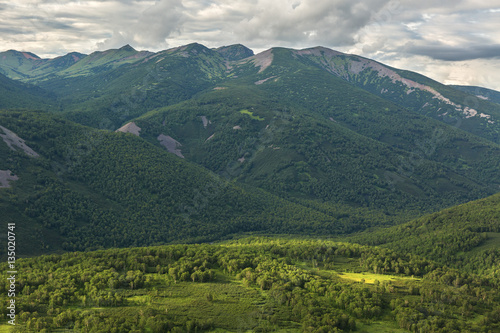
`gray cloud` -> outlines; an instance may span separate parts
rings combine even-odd
[[[54,20],[45,16],[32,15],[30,16],[21,16],[17,17],[18,20],[31,22],[34,29],[37,29],[37,32],[45,31],[62,30],[77,29],[69,24],[60,21]]]
[[[0,25],[0,34],[9,35],[13,36],[18,35],[23,33],[22,31],[8,27],[1,27]]]
[[[188,20],[186,16],[186,9],[183,5],[181,0],[161,0],[141,13],[137,24],[134,28],[134,41],[145,46],[152,45],[156,45],[159,43],[166,43],[166,40],[174,33],[181,34],[183,24]]]
[[[435,59],[449,61],[460,61],[476,59],[484,59],[495,58],[500,59],[500,44],[492,45],[472,45],[458,46],[454,47],[445,45],[415,45],[411,44],[404,48],[404,52],[419,55],[424,55]]]
[[[500,49],[500,32],[498,28],[500,0],[425,0],[413,1],[391,0],[165,0],[32,0],[11,2],[0,0],[2,19],[0,23],[0,43],[3,49],[26,49],[42,56],[50,57],[73,51],[86,53],[130,44],[136,48],[156,51],[197,41],[209,47],[241,43],[257,51],[276,46],[303,48],[320,45],[376,59],[391,65],[409,66],[408,69],[420,69],[423,74],[432,73],[437,80],[456,80],[471,81],[472,66],[478,66],[475,73],[486,73],[480,65],[498,69]],[[500,74],[493,73],[483,76],[487,82],[500,82]],[[469,67],[460,67],[467,75],[458,75],[456,61],[468,61]],[[416,66],[415,60],[429,64]],[[454,70],[446,70],[446,66],[454,66]]]
[[[354,3],[348,0],[294,0],[278,0],[272,1],[260,0],[250,1],[235,0],[230,2],[220,1],[198,10],[196,22],[197,26],[209,26],[237,42],[246,43],[255,48],[264,48],[278,45],[295,47],[320,45],[353,45],[356,32],[370,21],[377,10],[390,0],[372,0]],[[186,28],[185,33],[191,36],[197,35],[196,31]]]

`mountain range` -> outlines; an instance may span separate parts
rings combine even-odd
[[[497,193],[500,185],[498,123],[500,107],[493,99],[481,98],[414,73],[392,68],[368,59],[319,47],[301,50],[273,48],[256,55],[242,44],[210,49],[197,43],[158,52],[137,51],[130,46],[85,55],[75,52],[53,59],[41,59],[33,53],[13,51],[0,53],[1,87],[2,127],[22,139],[42,157],[34,159],[4,144],[1,170],[9,170],[20,179],[12,183],[11,194],[2,198],[4,207],[16,206],[12,219],[40,227],[58,241],[36,245],[32,248],[76,249],[153,244],[192,239],[211,240],[242,232],[274,232],[344,234],[379,225],[394,225],[430,212]],[[133,225],[141,235],[147,232],[146,224],[134,225],[139,218],[158,228],[163,224],[169,228],[152,236],[117,240],[120,224]],[[290,211],[303,211],[303,226],[293,226],[271,220],[265,210],[280,211],[275,205],[286,207],[274,218],[287,221]],[[96,223],[114,231],[98,237],[92,233],[75,243],[67,233],[81,234],[82,230],[96,230]],[[231,204],[218,206],[233,186],[236,194],[229,196],[244,203],[256,202],[257,211]],[[181,205],[195,205],[196,221],[190,228],[182,223],[185,212]],[[250,212],[261,215],[244,227],[237,221]],[[18,108],[42,110],[38,112],[11,111]],[[211,186],[225,189],[211,194]],[[60,200],[72,200],[75,204],[60,204]],[[48,178],[33,177],[34,170]],[[234,223],[233,227],[221,228],[220,224]]]
[[[53,59],[42,59],[29,52],[8,51],[0,53],[0,72],[11,78],[33,83],[55,93],[64,100],[72,98],[73,104],[98,99],[100,95],[146,94],[150,103],[162,106],[174,103],[167,100],[157,101],[159,92],[174,88],[168,95],[179,94],[178,100],[186,100],[190,96],[220,82],[233,81],[239,74],[250,75],[266,80],[273,76],[268,66],[281,68],[282,74],[290,68],[315,69],[322,71],[417,113],[423,114],[491,139],[498,143],[497,129],[498,106],[495,99],[475,98],[456,87],[446,86],[416,73],[399,70],[359,56],[345,54],[322,47],[300,50],[274,48],[256,55],[242,44],[212,49],[196,43],[155,53],[144,51],[137,51],[128,45],[118,49],[97,52],[87,55],[75,52]],[[137,113],[156,107],[137,101],[143,109]],[[123,97],[113,96],[115,105]],[[69,109],[81,109],[72,104]],[[78,95],[82,98],[74,100]]]
[[[33,53],[10,50],[0,54],[0,219],[5,231],[15,225],[17,270],[24,272],[17,283],[18,332],[122,332],[265,331],[278,330],[318,332],[342,331],[385,332],[494,332],[500,328],[499,294],[500,234],[500,92],[480,87],[444,85],[420,74],[390,67],[369,59],[320,47],[299,50],[275,47],[258,54],[240,44],[211,49],[196,43],[157,52],[137,51],[129,45],[87,55],[76,52],[52,59],[42,59]],[[6,302],[10,284],[0,283],[0,299]],[[14,331],[0,320],[0,331]],[[1,238],[0,247],[7,248],[7,237]],[[8,272],[6,259],[0,267]]]

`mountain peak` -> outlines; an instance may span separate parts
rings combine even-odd
[[[205,52],[209,49],[207,47],[202,44],[195,42],[186,45],[186,49],[189,51],[195,50],[195,52]]]
[[[34,54],[30,52],[21,52],[21,53],[25,58],[33,60],[40,60],[41,58],[35,54]]]
[[[61,69],[62,71],[62,68],[67,68],[84,58],[87,55],[80,53],[76,52],[72,52],[62,56],[51,59],[47,61],[46,65]]]
[[[172,48],[164,51],[164,52],[171,53],[177,53],[183,56],[183,57],[187,57],[195,55],[199,53],[206,53],[211,50],[209,49],[205,46],[199,43],[194,42],[189,44]]]
[[[323,55],[332,56],[345,55],[344,53],[325,47],[321,46],[318,46],[314,47],[303,49],[296,51],[297,54],[304,55],[316,55],[318,56]]]
[[[254,55],[254,53],[252,50],[241,44],[233,44],[235,45],[224,46],[214,49],[217,52],[224,58],[227,60],[231,61],[235,61],[243,59],[250,57]]]
[[[2,54],[7,55],[13,55],[18,57],[22,57],[26,59],[36,60],[40,60],[41,58],[35,54],[30,52],[19,51],[15,50],[7,50],[9,51],[2,52]]]
[[[125,45],[120,48],[119,49],[119,50],[126,51],[133,51],[135,52],[136,50],[128,44]]]

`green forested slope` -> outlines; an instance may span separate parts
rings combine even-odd
[[[388,215],[414,211],[420,213],[434,210],[483,197],[498,191],[499,146],[456,128],[411,112],[355,87],[332,75],[305,65],[291,66],[295,61],[289,50],[274,50],[273,63],[262,72],[251,64],[241,65],[238,77],[188,101],[151,112],[133,121],[141,128],[141,136],[156,144],[158,135],[162,134],[171,136],[181,143],[183,156],[211,170],[262,188],[282,196],[319,200],[333,204],[340,203],[381,211]]]
[[[10,79],[0,73],[0,109],[19,108],[41,110],[58,110],[58,102],[55,97],[55,95],[44,90],[36,86],[26,84]]]
[[[299,51],[279,47],[250,57],[250,51],[239,44],[214,50],[195,43],[156,53],[139,52],[128,46],[87,56],[53,76],[40,78],[38,84],[57,95],[62,117],[101,129],[114,130],[132,120],[141,128],[139,137],[81,127],[69,122],[39,114],[2,113],[3,125],[29,141],[43,157],[35,160],[10,151],[1,141],[4,151],[3,168],[21,176],[12,189],[2,189],[5,206],[27,225],[36,224],[48,232],[44,237],[69,249],[96,248],[106,241],[95,226],[109,226],[111,235],[118,233],[117,221],[143,229],[158,228],[162,231],[154,235],[139,234],[137,244],[161,243],[178,239],[216,239],[228,234],[248,231],[333,234],[354,232],[372,226],[402,223],[423,214],[491,195],[499,189],[500,152],[498,144],[470,133],[466,127],[448,125],[423,114],[410,105],[407,109],[359,86],[362,81],[382,87],[391,79],[356,67],[354,58],[321,48]],[[183,156],[196,167],[166,152],[158,140],[163,136],[177,140]],[[378,63],[377,70],[388,70],[439,90],[441,86],[415,74],[390,69]],[[423,102],[430,91],[408,93],[408,101]],[[117,240],[116,246],[134,245],[136,240],[131,234]],[[75,230],[83,230],[85,237],[78,239]],[[29,103],[39,105],[36,99],[26,98]],[[16,54],[28,62],[30,55]],[[245,224],[243,213],[253,222]]]
[[[18,260],[16,264],[19,271],[17,306],[17,325],[12,332],[133,332],[240,331],[266,331],[285,330],[295,332],[337,332],[350,331],[373,332],[493,332],[499,329],[499,279],[486,279],[445,268],[415,256],[378,248],[326,241],[251,238],[214,245],[185,245],[107,250],[87,253],[71,253]],[[0,298],[5,298],[8,286],[6,280],[0,284]],[[0,311],[6,313],[5,306]]]
[[[108,61],[102,64],[84,59],[52,79],[39,82],[40,86],[57,94],[63,105],[67,118],[85,125],[115,130],[126,121],[141,115],[150,110],[189,99],[202,90],[206,89],[226,76],[226,60],[217,52],[195,43],[182,47],[151,54],[138,53],[137,57],[131,56],[125,61],[117,60],[117,64]],[[105,57],[115,56],[121,52],[135,53],[131,50],[127,51],[123,48]],[[79,66],[89,67],[90,73],[81,74]]]
[[[133,135],[96,130],[38,112],[25,112],[5,111],[0,113],[0,124],[23,139],[40,157],[30,157],[20,150],[14,151],[0,140],[0,170],[9,170],[20,179],[10,182],[13,187],[0,189],[0,204],[9,213],[2,216],[3,222],[16,222],[22,230],[21,253],[30,254],[58,250],[81,250],[108,247],[120,247],[166,243],[176,241],[208,241],[246,232],[325,234],[338,234],[363,229],[369,225],[368,216],[355,220],[348,215],[341,216],[342,207],[337,211],[323,211],[290,202],[255,188],[238,186],[199,167],[191,164]]]
[[[480,99],[484,99],[495,103],[500,104],[500,92],[498,91],[482,87],[474,86],[452,85],[450,86],[453,88],[459,90],[480,98]]]
[[[367,232],[349,239],[353,241],[373,245],[381,245],[401,252],[417,254],[433,260],[471,272],[487,274],[491,276],[498,276],[498,269],[500,262],[500,194],[464,204],[432,214],[424,216],[408,223],[395,227]]]

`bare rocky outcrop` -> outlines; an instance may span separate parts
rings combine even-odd
[[[7,188],[11,187],[9,181],[17,181],[19,178],[15,175],[9,170],[0,170],[0,188]]]
[[[181,143],[169,136],[163,135],[165,134],[160,134],[157,138],[161,145],[163,145],[169,152],[174,154],[182,158],[184,158],[180,149],[178,148],[182,146],[182,144]]]
[[[352,80],[354,76],[358,75],[366,70],[377,72],[378,77],[390,79],[394,83],[400,83],[407,87],[406,94],[409,95],[417,90],[426,91],[433,95],[433,98],[453,107],[457,112],[462,112],[466,118],[478,116],[485,118],[489,115],[481,115],[475,109],[452,102],[450,99],[444,96],[435,89],[427,85],[419,83],[403,77],[394,70],[389,67],[375,61],[358,56],[350,55],[322,47],[316,47],[309,49],[294,51],[295,56],[316,57],[315,61],[319,63],[322,67],[331,73],[348,81]],[[387,93],[387,90],[382,89],[380,93]]]
[[[136,135],[136,136],[140,136],[140,134],[141,128],[137,126],[134,122],[130,122],[115,131],[117,132],[130,133]]]
[[[212,123],[210,122],[212,121],[208,120],[209,119],[205,116],[201,116],[200,118],[201,118],[204,128],[207,128],[208,125]]]
[[[256,67],[260,67],[259,73],[263,71],[272,64],[273,58],[274,57],[271,49],[268,50],[260,53],[254,56],[250,57],[244,60],[250,59],[250,60]]]
[[[466,118],[474,117],[478,114],[477,110],[473,109],[469,107],[460,105],[453,102],[431,87],[402,77],[393,70],[375,61],[359,57],[357,57],[357,61],[351,61],[349,65],[349,71],[353,74],[358,74],[367,69],[375,70],[379,77],[388,77],[394,83],[399,82],[409,88],[406,93],[408,95],[412,93],[417,89],[431,93],[433,98],[452,106],[458,111],[463,113]]]
[[[254,82],[255,85],[260,85],[271,79],[278,77],[276,76],[272,76],[270,77],[269,77],[265,79]]]
[[[19,137],[13,132],[2,126],[0,126],[0,136],[3,140],[12,150],[17,151],[16,147],[22,150],[29,156],[35,158],[39,157],[39,154],[34,151],[33,149],[26,145],[25,141]]]

